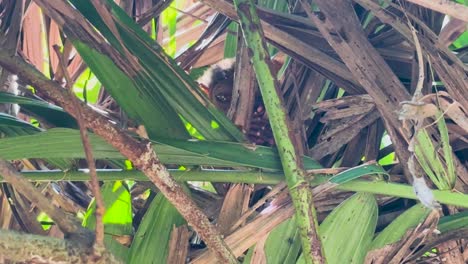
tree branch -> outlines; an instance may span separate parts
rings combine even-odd
[[[87,128],[91,129],[105,140],[131,161],[139,169],[158,187],[163,194],[175,207],[187,221],[200,235],[210,249],[214,251],[221,262],[228,263],[237,263],[235,258],[227,247],[216,228],[210,222],[208,218],[196,205],[189,197],[182,188],[171,176],[165,167],[160,162],[150,143],[146,140],[142,141],[138,141],[111,123],[104,117],[95,112],[88,106],[81,102],[79,105],[83,114],[83,119]],[[49,99],[62,107],[76,119],[79,113],[72,103],[73,97],[64,89],[59,84],[48,79],[36,69],[24,61],[15,56],[11,56],[2,50],[0,50],[0,65],[19,76],[20,78],[40,91]]]

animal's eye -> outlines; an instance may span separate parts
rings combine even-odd
[[[229,99],[224,95],[217,95],[216,98],[218,101],[223,103],[228,101]]]
[[[225,70],[221,73],[223,73],[223,78],[226,79],[230,78],[229,73],[229,72]]]

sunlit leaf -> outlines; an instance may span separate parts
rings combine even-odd
[[[119,242],[126,239],[130,239],[133,234],[133,229],[132,222],[133,216],[131,200],[131,196],[125,185],[123,185],[121,181],[105,183],[101,188],[102,195],[105,206],[105,213],[103,218],[106,248],[110,250],[114,254],[124,260],[127,258],[127,254],[128,248]],[[92,201],[83,219],[83,226],[84,226],[94,231],[96,223],[95,211],[96,209],[95,200]]]

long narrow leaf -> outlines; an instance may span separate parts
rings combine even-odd
[[[442,233],[461,228],[466,228],[468,225],[468,211],[464,211],[453,215],[445,216],[440,219],[439,224],[437,229]]]
[[[294,215],[291,219],[289,219],[270,232],[264,248],[266,253],[267,263],[276,263],[280,264],[285,263],[293,263],[297,258],[299,254],[301,247],[301,242],[299,236],[299,232],[297,228]]]
[[[76,121],[67,113],[61,108],[47,102],[43,101],[36,100],[21,96],[14,95],[10,93],[0,92],[0,103],[15,103],[21,105],[22,109],[26,110],[34,116],[39,117],[44,120],[56,126],[62,127],[77,128]]]
[[[241,183],[262,184],[274,185],[279,183],[284,180],[284,175],[277,172],[249,171],[215,170],[200,170],[177,171],[172,170],[171,173],[178,181],[200,181],[223,182]],[[412,199],[416,200],[417,198],[411,185],[381,181],[354,180],[335,187],[339,190],[357,192],[364,192],[381,195]],[[81,171],[68,171],[66,172],[53,170],[55,171],[24,172],[25,175],[33,181],[68,180],[80,181],[89,180],[89,173]],[[433,192],[437,201],[442,204],[445,204],[468,208],[468,195],[448,190],[434,190]],[[100,179],[104,181],[110,181],[123,179],[145,181],[149,180],[144,174],[138,171],[108,170],[100,170]],[[330,177],[320,176],[315,176],[311,183],[313,187],[328,181]]]
[[[119,20],[116,25],[124,45],[133,55],[137,57],[142,67],[133,80],[138,84],[124,87],[128,93],[138,95],[140,100],[128,102],[129,100],[121,97],[116,99],[127,112],[139,108],[135,104],[144,104],[148,107],[162,107],[147,115],[141,115],[142,120],[145,119],[145,126],[154,121],[146,120],[160,114],[164,114],[164,108],[168,113],[175,112],[180,114],[202,134],[205,138],[215,140],[243,140],[243,136],[237,128],[219,111],[215,107],[197,87],[194,81],[165,54],[160,46],[156,43],[124,12],[112,1],[108,1],[114,16]],[[116,49],[122,50],[121,44],[104,23],[89,0],[71,1]],[[107,89],[115,89],[112,94],[116,96],[124,88],[115,88],[106,84],[104,80],[115,77],[116,72],[123,72],[120,70],[105,74],[98,74],[99,69],[97,65],[88,65],[105,85]],[[88,51],[78,48],[79,52],[88,52],[90,55],[82,54],[87,64],[97,52]],[[106,67],[102,64],[109,63],[116,67],[110,60],[98,65]],[[174,138],[174,134],[167,137]]]
[[[457,175],[456,174],[454,162],[453,157],[452,146],[451,148],[449,137],[448,130],[443,114],[439,111],[437,118],[437,125],[440,135],[441,139],[440,144],[442,144],[444,162],[445,166],[446,177],[445,179],[449,185],[450,185],[452,189],[455,185]]]
[[[187,138],[188,136],[182,123],[177,114],[164,100],[152,101],[153,97],[139,91],[138,85],[143,85],[136,82],[136,80],[130,78],[113,63],[108,57],[103,55],[79,41],[73,41],[75,47],[88,65],[113,97],[132,119],[145,125],[146,130],[151,138],[171,137],[180,138]]]
[[[22,135],[27,135],[42,131],[42,129],[36,127],[13,116],[2,113],[0,113],[0,132],[9,137],[12,137]]]
[[[330,177],[330,182],[336,184],[342,184],[355,179],[363,176],[364,175],[385,175],[389,176],[389,175],[380,165],[376,164],[365,164],[363,165],[357,166],[344,171],[339,173],[331,178]]]
[[[244,166],[274,170],[281,170],[281,165],[276,149],[265,147],[261,147],[251,148],[243,144],[237,143],[223,142],[171,140],[167,140],[164,144],[155,144],[154,147],[162,162],[168,164],[195,165],[228,166]],[[45,132],[27,136],[0,139],[0,157],[9,160],[27,158],[85,158],[84,153],[81,146],[81,142],[78,130],[56,128]],[[98,136],[91,134],[90,138],[92,145],[95,158],[100,159],[125,159],[122,155]],[[313,169],[319,168],[318,163],[308,157],[304,157],[304,163],[306,168]]]

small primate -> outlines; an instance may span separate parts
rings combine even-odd
[[[232,98],[234,81],[235,61],[234,59],[224,59],[210,67],[197,81],[207,93],[210,99],[215,106],[226,114],[229,110]],[[271,130],[260,93],[257,93],[254,105],[254,112],[251,119],[249,131],[245,131],[246,134],[250,141],[258,145],[272,146],[274,142],[273,136]],[[273,69],[277,72],[277,68]]]
[[[231,103],[234,80],[235,58],[230,58],[228,59],[224,59],[209,67],[197,81],[207,92],[211,101],[221,110],[225,113],[228,111]],[[275,75],[278,73],[284,63],[285,58],[282,54],[272,59],[272,70]]]
[[[235,59],[225,59],[213,65],[207,70],[204,73],[197,81],[201,85],[207,90],[210,99],[216,107],[226,113],[229,109],[232,97],[233,84],[234,80],[234,73]]]

